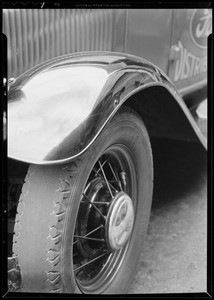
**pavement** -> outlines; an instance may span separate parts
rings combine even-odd
[[[153,149],[155,156],[154,167],[155,165],[155,181],[154,196],[150,221],[147,236],[144,243],[141,256],[136,273],[128,293],[133,294],[185,293],[198,293],[207,291],[207,185],[206,152],[200,144],[175,141],[152,141]]]

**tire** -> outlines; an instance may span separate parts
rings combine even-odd
[[[30,165],[22,190],[18,206],[14,232],[13,249],[13,255],[18,257],[21,270],[22,282],[22,292],[40,292],[106,294],[125,294],[136,269],[137,263],[142,250],[142,243],[148,227],[152,199],[153,181],[153,169],[151,149],[148,134],[142,121],[136,113],[127,108],[123,108],[116,114],[94,143],[81,157],[66,165],[43,166],[37,165]]]

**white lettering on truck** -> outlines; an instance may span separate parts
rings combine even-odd
[[[182,80],[187,78],[192,77],[207,71],[207,56],[200,58],[196,56],[195,56],[185,48],[184,47],[181,41],[179,41],[178,44],[180,56],[178,60],[176,62],[175,70],[174,81]]]

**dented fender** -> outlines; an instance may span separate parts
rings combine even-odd
[[[121,53],[105,52],[89,52],[61,56],[41,64],[29,70],[20,76],[9,86],[8,97],[8,157],[29,163],[42,164],[58,164],[68,162],[80,155],[89,148],[108,122],[129,97],[140,90],[153,86],[163,86],[168,90],[179,105],[195,130],[192,118],[186,106],[168,77],[152,63],[138,57]]]

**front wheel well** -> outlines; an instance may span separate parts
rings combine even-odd
[[[176,99],[172,95],[165,87],[161,86],[153,86],[142,90],[136,93],[126,100],[125,105],[130,107],[136,111],[141,117],[146,126],[148,132],[150,137],[166,138],[187,141],[198,141],[198,137],[183,110]]]
[[[170,93],[163,87],[153,87],[141,91],[133,95],[124,104],[130,107],[140,115],[144,123],[150,138],[153,158],[154,174],[154,181],[153,200],[161,198],[165,199],[181,197],[195,189],[200,183],[206,171],[206,152],[204,147],[200,141],[182,109]]]

